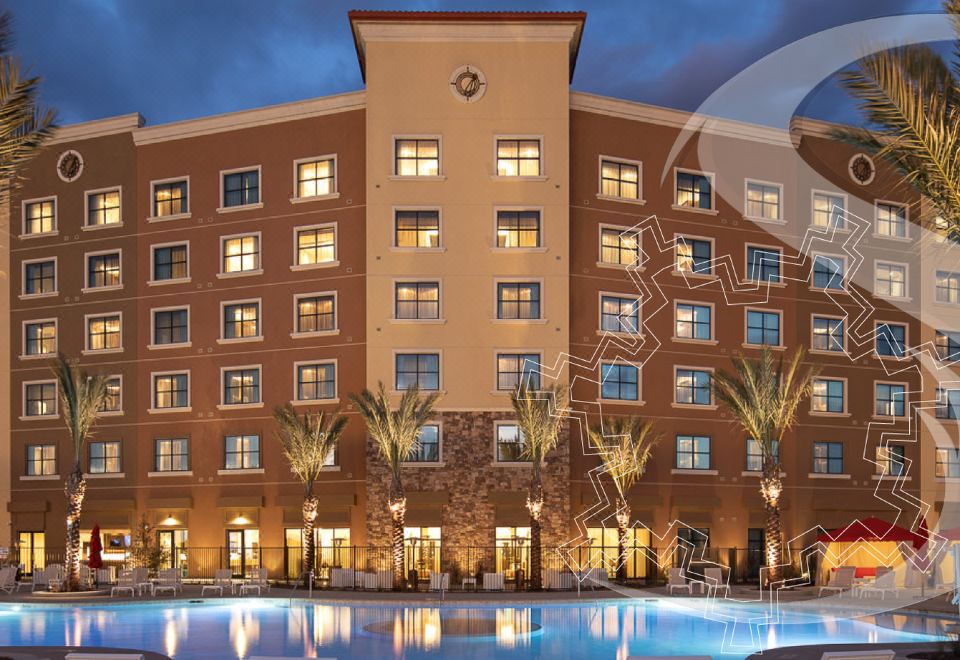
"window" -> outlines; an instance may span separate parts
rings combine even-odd
[[[935,343],[937,352],[939,359],[946,361],[953,361],[960,360],[960,332],[956,332],[937,330],[935,337]]]
[[[106,381],[106,395],[102,404],[98,412],[105,413],[117,413],[122,412],[122,378],[119,376],[111,376]]]
[[[936,272],[936,301],[956,304],[960,302],[960,273],[940,271]]]
[[[260,251],[260,233],[241,236],[222,238],[222,264],[221,273],[225,274],[257,271],[261,270]]]
[[[762,448],[758,442],[752,438],[747,438],[746,445],[746,470],[752,472],[762,472],[764,458]],[[779,442],[775,440],[771,441],[772,457],[774,464],[779,463]]]
[[[539,354],[529,353],[497,353],[497,391],[516,391],[522,381],[530,389],[539,390],[541,386],[540,367],[541,358]]]
[[[188,322],[189,314],[189,308],[180,308],[176,309],[153,310],[153,345],[162,345],[184,344],[189,342],[189,326]]]
[[[702,340],[712,340],[711,307],[706,305],[698,305],[687,303],[676,303],[675,338]]]
[[[296,396],[298,401],[316,401],[336,398],[336,363],[296,363],[297,389]]]
[[[812,320],[812,338],[811,342],[813,350],[836,352],[844,352],[844,321],[841,319],[814,316]]]
[[[260,303],[255,301],[223,304],[223,338],[228,340],[235,339],[247,339],[260,337],[260,326],[259,321]]]
[[[893,444],[884,447],[876,447],[876,474],[884,475],[899,476],[905,473],[905,449],[903,445]]]
[[[753,281],[781,283],[781,253],[779,249],[747,246],[747,278]]]
[[[678,271],[691,273],[712,274],[712,242],[705,240],[692,239],[681,236],[676,238],[676,267]]]
[[[296,266],[308,266],[319,265],[333,262],[337,259],[336,242],[336,227],[332,226],[300,228],[296,232]]]
[[[153,270],[152,277],[154,282],[177,280],[184,280],[189,277],[188,256],[188,245],[184,243],[174,245],[154,246],[153,251]]]
[[[506,177],[521,176],[541,176],[541,147],[539,139],[497,139],[497,170],[498,176]]]
[[[938,386],[936,396],[937,396],[936,415],[937,419],[944,419],[955,420],[960,419],[960,389],[945,389]]]
[[[812,386],[812,392],[811,399],[813,412],[826,413],[845,413],[845,381],[836,379],[814,379]]]
[[[260,403],[260,367],[247,367],[249,368],[223,369],[223,405],[244,405]]]
[[[121,318],[119,314],[87,317],[87,351],[117,350],[121,349]]]
[[[96,441],[90,443],[89,456],[89,472],[92,474],[114,474],[120,472],[120,441]]]
[[[418,444],[414,451],[406,460],[409,462],[432,463],[440,461],[440,427],[436,424],[427,424],[422,427],[418,436]]]
[[[113,252],[103,254],[87,255],[87,271],[86,288],[90,289],[110,287],[119,287],[121,283],[121,257],[120,252]]]
[[[634,365],[615,363],[601,363],[600,369],[601,383],[601,398],[612,400],[639,401],[639,369]]]
[[[633,334],[639,334],[639,310],[640,304],[639,299],[633,298],[609,295],[601,295],[600,302],[600,330],[604,331]]]
[[[260,469],[260,435],[230,435],[225,437],[225,469],[229,470],[240,469]]]
[[[395,357],[395,389],[399,392],[415,386],[422,390],[434,391],[439,390],[440,376],[439,354],[433,353],[398,353]]]
[[[440,230],[439,211],[433,210],[405,210],[395,212],[395,246],[402,248],[438,248],[440,244]]]
[[[679,404],[712,405],[711,374],[707,371],[681,368],[675,370],[675,402]]]
[[[112,189],[111,190],[99,191],[87,193],[87,227],[95,227],[121,224],[120,189]]]
[[[626,229],[600,228],[600,263],[622,266],[631,266],[640,262],[640,234]]]
[[[535,210],[527,211],[517,211],[497,210],[497,248],[536,248],[541,246],[541,231],[540,212]]]
[[[57,352],[57,324],[56,320],[43,320],[45,321],[29,322],[24,325],[24,355],[29,356],[51,355]]]
[[[23,291],[24,295],[38,295],[53,294],[57,293],[56,272],[56,261],[51,259],[42,261],[32,262],[28,262],[24,264],[24,280]]]
[[[189,457],[188,448],[189,442],[187,438],[157,438],[155,442],[155,461],[154,468],[156,472],[182,472],[189,471]]]
[[[745,214],[748,218],[777,221],[782,219],[781,212],[781,185],[752,181],[746,181],[746,205]]]
[[[702,436],[678,435],[676,439],[676,469],[710,470],[711,456],[710,447],[711,441],[710,437]]]
[[[51,444],[49,445],[28,445],[26,448],[26,467],[25,474],[28,476],[49,476],[57,474],[56,459],[56,446]]]
[[[296,297],[296,333],[305,333],[327,332],[336,330],[336,299],[334,295],[305,295]]]
[[[960,243],[960,227],[948,221],[940,215],[935,217],[934,230],[941,235],[938,239],[938,242],[942,242],[945,240],[955,243]]]
[[[678,527],[677,532],[678,543],[682,543],[693,547],[694,556],[700,556],[704,548],[709,547],[710,543],[709,528]]]
[[[907,222],[906,207],[901,205],[881,202],[876,202],[876,235],[884,237],[903,238],[907,238]]]
[[[525,460],[525,451],[523,434],[519,426],[515,424],[496,424],[496,456],[497,462],[520,462]]]
[[[612,160],[602,159],[600,170],[600,196],[611,197],[632,200],[640,200],[640,165]]]
[[[843,447],[842,443],[836,442],[816,442],[813,446],[813,472],[816,474],[843,474]]]
[[[823,255],[814,255],[812,273],[813,287],[820,289],[843,290],[844,286],[845,260],[841,257],[835,257]]]
[[[906,346],[906,334],[907,330],[905,325],[883,322],[879,322],[875,324],[876,336],[876,352],[878,356],[903,358],[905,356]]]
[[[531,319],[541,319],[541,307],[540,303],[541,287],[539,283],[521,282],[523,283],[497,283],[497,318],[510,320]]]
[[[186,371],[181,373],[153,374],[153,408],[157,410],[169,409],[186,408],[190,406],[189,395],[189,375]]]
[[[906,387],[902,384],[878,383],[875,386],[875,415],[887,417],[905,417],[906,395]]]
[[[708,175],[678,170],[676,174],[676,205],[678,206],[709,210],[713,208],[712,191],[712,180]]]
[[[188,213],[188,185],[186,180],[153,183],[153,216],[157,218],[168,216],[175,216]]]
[[[936,449],[935,476],[941,478],[960,478],[960,451],[953,449]]]
[[[842,195],[815,192],[813,195],[813,201],[812,224],[817,227],[833,227],[837,229],[845,229],[845,220],[844,213],[846,205],[846,197]]]
[[[56,213],[56,201],[54,197],[50,199],[27,202],[23,203],[23,231],[24,235],[34,235],[52,233],[57,230]]]
[[[395,286],[395,308],[394,313],[396,319],[417,320],[440,319],[440,286],[438,282],[397,282]]]
[[[396,139],[395,144],[395,176],[438,176],[440,172],[440,156],[439,139]]]
[[[259,204],[260,200],[260,169],[247,170],[223,173],[222,191],[224,208],[237,207]]]
[[[297,190],[296,197],[305,198],[330,195],[336,192],[336,167],[334,158],[322,158],[296,162],[297,184]]]
[[[875,294],[882,297],[901,298],[906,297],[906,288],[907,266],[889,263],[877,262],[875,272]]]
[[[746,343],[756,345],[781,346],[780,335],[781,316],[779,312],[774,312],[755,310],[746,310]]]
[[[24,415],[28,417],[34,417],[53,416],[57,415],[57,386],[55,381],[27,383],[24,386]]]

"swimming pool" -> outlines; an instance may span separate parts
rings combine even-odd
[[[444,658],[541,657],[579,659],[622,659],[630,655],[707,654],[719,658],[743,658],[758,649],[802,644],[827,643],[932,641],[935,637],[914,630],[937,630],[928,620],[891,614],[883,627],[874,617],[863,620],[830,619],[807,613],[786,614],[780,624],[765,626],[727,625],[665,600],[604,602],[588,601],[572,605],[476,606],[402,606],[350,605],[298,600],[252,599],[78,606],[5,606],[0,609],[0,645],[71,645],[128,647],[160,652],[178,660],[244,658],[256,655],[335,658]],[[742,620],[763,610],[733,605],[724,612]]]

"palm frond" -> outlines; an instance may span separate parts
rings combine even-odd
[[[274,409],[273,415],[277,425],[277,435],[283,453],[294,473],[305,486],[307,493],[311,493],[313,485],[321,473],[328,457],[336,448],[348,420],[339,410],[328,413],[321,411],[314,413],[306,412],[299,416],[291,404]]]
[[[555,448],[559,442],[559,434],[567,404],[567,388],[561,384],[554,385],[538,390],[529,389],[526,383],[522,382],[516,391],[511,393],[511,403],[517,418],[517,424],[523,436],[523,446],[522,457],[531,463],[535,474],[538,475],[547,454]]]
[[[611,478],[622,498],[633,484],[644,474],[647,463],[652,456],[653,449],[660,439],[655,432],[655,422],[635,416],[628,417],[609,417],[588,428],[588,434],[592,445],[597,451],[604,465],[605,471]]]
[[[84,445],[96,422],[98,413],[102,408],[107,395],[107,377],[102,375],[90,375],[69,363],[64,354],[59,354],[51,367],[57,381],[61,412],[65,424],[73,442],[75,465],[79,465]]]

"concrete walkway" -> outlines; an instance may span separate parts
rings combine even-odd
[[[172,660],[167,656],[156,653],[131,649],[121,649],[101,647],[8,647],[0,647],[0,660],[64,660],[66,654],[71,652],[88,653],[104,652],[109,653],[141,653],[146,660]]]

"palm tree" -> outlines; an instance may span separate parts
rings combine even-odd
[[[731,358],[734,369],[733,374],[721,371],[714,374],[713,383],[716,396],[725,406],[750,438],[758,444],[761,453],[762,467],[760,489],[767,515],[765,529],[765,558],[768,569],[768,583],[779,580],[782,557],[782,526],[780,508],[780,499],[783,489],[779,459],[779,448],[785,434],[795,424],[800,403],[811,394],[813,381],[819,370],[815,367],[801,369],[805,351],[799,347],[788,360],[775,358],[772,350],[765,345],[758,360],[739,356]]]
[[[313,488],[323,469],[327,458],[336,448],[348,420],[339,410],[329,413],[321,411],[314,413],[306,412],[300,417],[291,404],[276,408],[273,414],[278,427],[277,435],[283,452],[293,472],[304,485],[304,497],[302,509],[303,576],[308,576],[315,564],[315,545],[314,530],[318,507],[318,499],[313,493]]]
[[[81,465],[83,449],[96,421],[98,412],[102,407],[107,395],[107,378],[102,375],[89,376],[86,372],[70,364],[65,356],[60,354],[52,366],[57,382],[62,415],[73,444],[74,454],[74,465],[65,483],[66,509],[66,554],[67,582],[69,590],[79,590],[79,573],[81,557],[80,536],[80,520],[86,485]]]
[[[54,128],[55,114],[50,110],[43,110],[38,107],[36,99],[41,79],[24,71],[19,60],[9,52],[12,41],[12,15],[5,11],[0,17],[0,204],[6,204],[9,200],[10,192],[16,188],[21,178],[22,166],[35,155],[50,136]]]
[[[388,503],[392,524],[392,545],[394,580],[395,589],[403,584],[404,554],[404,536],[406,499],[401,479],[401,466],[417,450],[421,429],[431,416],[440,394],[432,393],[421,396],[418,386],[413,385],[405,390],[396,409],[392,409],[384,384],[380,381],[377,394],[365,388],[359,395],[350,394],[350,399],[365,422],[370,435],[376,443],[380,454],[390,469],[392,478],[388,494]]]
[[[932,202],[945,225],[936,229],[960,238],[960,95],[960,48],[954,48],[954,61],[948,64],[936,51],[926,45],[910,45],[876,53],[858,60],[856,68],[842,74],[841,83],[858,102],[869,129],[845,129],[835,131],[836,137],[865,148],[889,163],[903,176],[904,180]],[[960,0],[945,0],[943,9],[950,14],[955,31],[960,39]]]
[[[531,462],[532,474],[526,505],[530,515],[531,544],[530,583],[532,590],[542,589],[541,553],[541,520],[544,504],[544,496],[541,473],[547,454],[558,445],[560,428],[563,420],[562,412],[566,407],[567,388],[562,385],[550,386],[540,390],[529,390],[526,382],[521,382],[517,390],[511,394],[511,401],[523,439],[523,460]]]
[[[627,533],[630,523],[631,511],[626,499],[626,493],[639,479],[645,472],[646,465],[659,438],[654,433],[655,422],[635,416],[627,417],[610,417],[589,428],[588,433],[592,444],[597,450],[605,469],[617,489],[616,516],[618,533],[617,578],[622,584],[626,579],[626,555]]]

